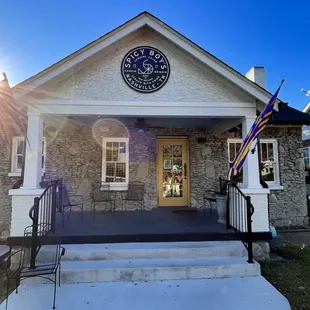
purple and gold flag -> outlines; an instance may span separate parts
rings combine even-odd
[[[238,175],[241,171],[244,162],[252,144],[255,139],[256,139],[266,126],[270,119],[273,111],[274,105],[277,99],[280,90],[285,80],[282,80],[281,84],[275,94],[274,94],[265,108],[257,118],[251,128],[243,142],[240,149],[236,155],[234,160],[232,163],[228,172],[227,178],[230,179],[234,176]]]

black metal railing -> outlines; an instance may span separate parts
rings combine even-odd
[[[61,208],[61,180],[52,180],[48,185],[43,192],[40,197],[34,197],[34,204],[31,208],[29,212],[29,216],[32,221],[32,233],[30,247],[30,267],[35,269],[35,261],[39,246],[38,238],[51,232],[55,232],[56,220],[56,216],[57,208]]]
[[[240,237],[248,252],[248,263],[254,263],[253,258],[253,244],[252,221],[252,217],[254,212],[254,208],[251,202],[251,197],[244,194],[238,186],[237,182],[231,181],[227,181],[227,199],[226,222],[226,226],[228,229],[231,228],[242,237]]]

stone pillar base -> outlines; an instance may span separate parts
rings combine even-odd
[[[256,242],[254,243],[253,244],[253,253],[254,259],[261,261],[267,260],[271,257],[269,256],[270,252],[270,247],[268,242]]]

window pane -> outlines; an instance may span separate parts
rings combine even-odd
[[[309,158],[305,158],[304,160],[305,164],[305,169],[307,169],[307,171],[310,167],[309,162]]]
[[[267,144],[268,146],[268,160],[273,161],[274,161],[274,152],[273,143],[269,143]]]
[[[235,143],[229,143],[229,160],[231,163],[234,159],[235,155]]]
[[[263,161],[263,162],[267,160],[268,160],[267,149],[267,144],[265,143],[261,143],[261,161]]]
[[[106,161],[112,161],[112,142],[107,142],[106,145]]]
[[[121,154],[125,154],[126,152],[126,143],[124,142],[120,142],[119,151]]]
[[[236,143],[236,154],[237,154],[241,147],[241,143]]]
[[[304,157],[309,157],[308,147],[303,149],[304,155]]]
[[[106,163],[106,176],[109,177],[114,177],[115,173],[115,163]]]
[[[45,158],[42,154],[42,169],[44,169],[45,162]]]
[[[17,163],[16,168],[18,169],[22,169],[23,160],[23,156],[18,155],[17,158]]]
[[[24,141],[17,141],[17,154],[22,155],[23,153],[24,145]]]
[[[274,182],[275,180],[274,170],[273,163],[270,161],[266,161],[266,162],[261,164],[262,170],[262,176],[263,180],[267,182],[268,181]]]
[[[126,164],[124,163],[117,163],[116,166],[116,172],[115,177],[116,175],[115,182],[125,182],[126,180]]]
[[[119,142],[113,142],[112,158],[113,161],[118,161],[119,144]]]

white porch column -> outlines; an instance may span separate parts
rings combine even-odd
[[[251,150],[253,146],[254,146],[256,142],[254,141],[247,156],[243,165],[243,187],[251,189],[249,188],[255,189],[262,188],[261,183],[260,185],[259,170],[259,163],[258,158],[257,147],[254,154],[252,154]],[[242,137],[244,140],[251,127],[255,121],[256,117],[245,117],[242,121]]]
[[[33,113],[28,113],[28,122],[27,133],[28,141],[25,141],[26,149],[25,167],[23,189],[38,189],[41,180],[42,166],[42,150],[43,128],[43,122],[39,114]]]
[[[268,195],[270,192],[270,190],[262,187],[260,183],[259,160],[257,148],[253,155],[251,151],[256,142],[255,140],[251,147],[243,166],[243,183],[241,189],[244,194],[251,197],[251,202],[254,207],[254,213],[252,219],[252,228],[254,232],[264,232],[269,231],[269,225],[268,202]],[[242,121],[242,138],[244,139],[255,121],[256,117],[245,117]]]

